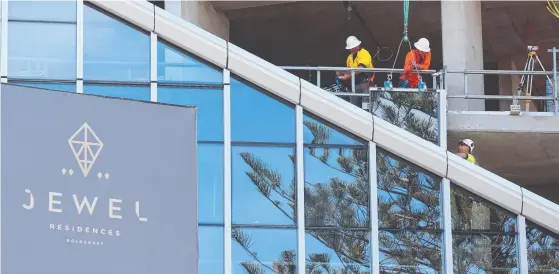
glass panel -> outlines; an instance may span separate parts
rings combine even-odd
[[[528,257],[529,273],[559,273],[559,236],[540,227],[530,222],[527,222],[527,245]]]
[[[86,5],[84,8],[84,79],[89,80],[122,81],[134,81],[149,82],[150,40],[149,36],[133,28]]]
[[[382,149],[377,148],[377,172],[378,192],[379,214],[379,228],[415,229],[441,229],[441,210],[440,199],[441,191],[440,186],[442,178],[435,175]]]
[[[272,142],[295,143],[295,114],[294,107],[288,106],[277,100],[234,78],[231,81],[231,119],[232,141],[257,142]]]
[[[76,1],[23,1],[20,0],[16,1],[9,1],[9,13],[8,19],[11,20],[40,21],[63,22],[76,22]]]
[[[369,227],[369,206],[370,194],[369,187],[368,154],[366,149],[348,148],[319,148],[311,147],[305,149],[304,159],[305,177],[305,219],[307,227],[348,227],[352,228]]]
[[[318,274],[343,273],[369,273],[371,264],[370,257],[370,234],[368,230],[339,230],[335,229],[319,230],[310,230],[306,232],[305,236],[307,257],[306,262],[306,273]]]
[[[486,231],[497,232],[516,233],[516,215],[509,212],[453,184],[451,188],[452,206],[452,223],[453,231]]]
[[[76,79],[76,24],[48,23],[42,23],[16,22],[9,22],[8,43],[8,77],[12,78],[15,77],[31,79],[56,79],[63,80]]]
[[[518,273],[516,235],[516,215],[496,206],[489,202],[453,184],[451,190],[451,206],[453,237],[453,252],[454,268],[456,273]]]
[[[77,91],[76,90],[76,85],[74,84],[53,83],[47,83],[27,82],[16,82],[10,81],[9,84],[19,85],[33,87],[46,89],[73,92]]]
[[[223,84],[223,79],[222,70],[219,70],[204,63],[167,44],[162,42],[158,42],[158,82],[190,83],[213,84]]]
[[[223,273],[224,270],[223,255],[224,244],[223,239],[223,227],[203,226],[199,226],[199,235],[198,239],[199,251],[199,274],[208,274]]]
[[[314,119],[307,115],[304,115],[304,144],[331,144],[338,145],[364,145],[363,141],[351,138],[347,136],[335,129],[325,124]]]
[[[223,141],[223,93],[221,89],[199,89],[187,88],[165,87],[160,86],[158,89],[158,102],[191,106],[197,106],[198,110],[198,140],[203,141]]]
[[[442,273],[442,238],[441,233],[437,232],[417,231],[386,230],[380,230],[379,235],[380,263],[381,273]],[[463,272],[454,272],[458,274]]]
[[[454,273],[518,273],[517,260],[516,236],[514,235],[476,233],[466,234],[461,234],[453,233],[453,251]]]
[[[266,274],[271,273],[296,274],[296,231],[293,229],[273,229],[251,228],[241,228],[235,227],[232,231],[232,255],[233,273]]]
[[[150,101],[150,88],[145,86],[117,86],[101,85],[97,85],[86,84],[84,87],[84,94],[90,94],[99,95],[111,97],[131,99],[137,100]]]
[[[295,225],[295,179],[294,148],[233,146],[232,151],[232,219],[234,224],[269,225]]]
[[[379,117],[428,141],[438,144],[438,94],[435,92],[411,93],[399,92],[382,92],[378,91],[373,93],[373,106],[372,111],[375,116]]]
[[[200,223],[223,223],[223,145],[219,144],[198,144],[198,218]]]

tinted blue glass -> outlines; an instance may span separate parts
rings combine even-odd
[[[63,80],[76,79],[76,24],[54,23],[41,23],[17,22],[9,21],[8,44],[8,77],[13,78],[15,77],[33,79],[58,79]]]
[[[304,118],[304,144],[325,144],[348,145],[362,145],[363,141],[354,139],[327,125],[314,119],[309,116],[305,115]]]
[[[487,273],[498,270],[499,273],[518,273],[516,215],[509,212],[459,187],[451,185],[451,213],[452,217],[454,273]]]
[[[372,113],[376,116],[416,135],[424,139],[432,142],[438,144],[438,115],[437,111],[438,103],[438,94],[434,92],[415,93],[393,92],[375,92],[373,102]]]
[[[8,83],[12,84],[26,86],[40,88],[46,89],[63,91],[74,92],[76,91],[76,85],[74,84],[69,84],[49,83],[45,83],[25,82],[17,82],[11,81]]]
[[[20,1],[9,1],[9,15],[8,13],[9,20],[35,20],[61,22],[76,22],[76,1]]]
[[[531,222],[527,222],[527,247],[528,257],[529,273],[559,273],[559,236],[538,226]]]
[[[278,142],[295,143],[295,113],[294,108],[286,105],[270,97],[238,80],[233,78],[231,82],[231,111],[232,141],[269,142]]]
[[[198,109],[198,140],[205,141],[223,141],[223,91],[220,89],[197,89],[189,88],[167,87],[160,87],[158,89],[158,102],[183,105],[192,106],[196,106]]]
[[[144,33],[137,30],[88,6],[84,6],[84,79],[89,80],[124,81],[149,81],[150,45],[150,37]]]
[[[369,185],[368,154],[366,149],[348,148],[305,148],[304,161],[306,194],[305,199],[305,218],[307,227],[349,227],[354,228],[369,227],[369,204],[370,196]]]
[[[234,224],[271,225],[293,225],[295,221],[295,198],[294,173],[295,165],[289,156],[294,154],[294,148],[268,147],[248,147],[234,146],[232,151],[232,219]]]
[[[223,80],[222,71],[203,63],[175,48],[162,42],[158,42],[158,82],[165,82],[190,83],[213,84],[222,84]]]
[[[111,97],[131,99],[137,100],[150,101],[150,88],[143,86],[120,86],[98,85],[92,85],[88,84],[84,86],[84,94],[90,94],[99,95]]]
[[[324,230],[313,230],[306,231],[305,237],[306,245],[307,261],[306,265],[307,273],[319,274],[340,273],[369,273],[370,269],[370,233],[366,230],[336,230],[332,229]],[[330,269],[323,266],[328,265]]]
[[[198,218],[200,223],[223,223],[223,145],[219,144],[198,144]]]
[[[442,273],[442,240],[441,233],[437,232],[415,231],[404,231],[396,230],[384,231],[380,230],[379,235],[380,265],[381,273],[430,273],[428,274]],[[454,272],[457,273],[465,273],[463,272]]]
[[[223,227],[203,226],[199,226],[198,236],[199,256],[199,274],[210,274],[223,273],[223,251],[224,247],[223,236]]]
[[[232,235],[232,255],[233,273],[253,273],[264,274],[287,273],[296,273],[296,231],[293,229],[273,229],[233,228]]]
[[[441,228],[441,210],[440,199],[441,191],[440,187],[442,178],[435,175],[427,171],[384,150],[379,148],[377,151],[377,172],[378,192],[379,214],[379,228],[386,228],[411,229],[437,229]]]

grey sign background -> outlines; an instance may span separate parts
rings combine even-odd
[[[51,91],[2,84],[1,100],[1,274],[38,274],[42,273],[77,274],[197,273],[198,252],[197,233],[197,198],[196,109]],[[84,177],[67,141],[84,123],[88,123],[104,145],[88,176]],[[54,231],[49,228],[50,224],[73,225],[92,228],[120,230],[120,237],[80,232]],[[92,217],[85,207],[79,216],[72,197],[73,193],[81,200],[85,194],[91,203],[94,197],[99,197]],[[55,197],[63,203],[55,207],[64,209],[62,213],[48,212],[48,192],[64,193],[62,197]],[[109,198],[122,199],[120,219],[109,219]],[[29,211],[21,206],[29,203],[29,196],[24,189],[30,189],[35,199],[35,207]],[[103,246],[67,243],[67,239],[103,242]],[[140,216],[148,218],[148,222],[140,222],[136,216],[135,203],[140,200]],[[111,174],[109,179],[98,179],[98,172]],[[62,168],[74,170],[73,176],[62,174]]]

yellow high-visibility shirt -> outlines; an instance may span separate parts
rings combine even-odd
[[[466,160],[476,165],[478,165],[478,164],[475,158],[472,154],[467,154]]]
[[[364,65],[367,68],[374,68],[373,65],[372,58],[370,54],[366,49],[362,48],[357,52],[354,59],[354,54],[350,54],[347,59],[346,64],[347,68],[355,68],[359,67],[360,64]]]

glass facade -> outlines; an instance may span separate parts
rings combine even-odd
[[[494,205],[456,186],[446,190],[442,186],[445,179],[332,125],[298,106],[288,103],[239,77],[228,73],[162,40],[139,29],[88,4],[72,2],[9,1],[6,36],[8,46],[5,76],[8,83],[56,90],[198,107],[199,270],[201,274],[230,273],[312,273],[372,273],[376,267],[383,273],[521,273],[519,250],[527,250],[529,273],[559,273],[558,236],[528,221],[524,241],[520,241],[518,216]],[[377,115],[434,142],[438,140],[436,104],[436,98],[427,98],[424,105],[406,105],[409,100],[403,97],[396,110],[377,104]],[[83,22],[75,15],[83,8]],[[445,218],[443,208],[450,208],[451,214]],[[303,129],[298,139],[297,124]],[[450,201],[442,199],[450,192]],[[301,255],[305,264],[298,266]],[[451,235],[451,241],[446,241],[445,235]],[[430,116],[421,116],[417,109]],[[451,227],[443,225],[450,219]],[[526,241],[526,248],[518,245]]]

